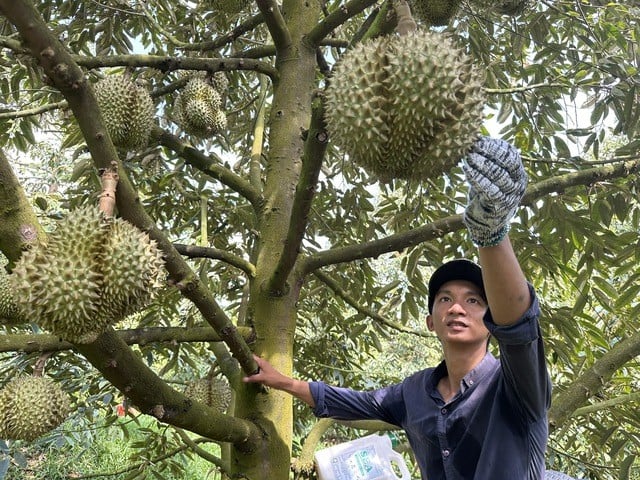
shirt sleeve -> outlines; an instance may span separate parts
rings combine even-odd
[[[500,360],[505,380],[505,386],[508,396],[517,408],[521,408],[526,417],[532,422],[537,421],[545,415],[550,405],[551,393],[551,384],[546,364],[544,348],[539,322],[540,310],[538,299],[531,284],[528,284],[532,300],[529,308],[515,324],[508,326],[500,326],[493,323],[490,313],[485,316],[485,324],[500,346]]]
[[[345,388],[329,386],[323,382],[310,382],[310,391],[315,403],[313,414],[321,418],[333,418],[341,420],[381,420],[394,425],[401,426],[396,414],[404,409],[398,407],[402,402],[402,388],[400,384],[387,387],[378,390],[363,392]]]

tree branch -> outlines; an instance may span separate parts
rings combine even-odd
[[[174,244],[174,246],[179,253],[190,258],[205,258],[221,260],[241,270],[251,278],[255,277],[255,266],[249,262],[230,253],[224,250],[208,247],[204,247],[192,245]]]
[[[635,392],[630,394],[620,396],[604,401],[578,408],[570,415],[572,417],[589,415],[589,414],[602,411],[621,404],[636,404],[640,402],[640,392]]]
[[[351,0],[336,9],[319,23],[307,36],[307,42],[316,49],[320,44],[322,40],[337,28],[351,18],[360,13],[367,8],[375,4],[378,0]]]
[[[586,400],[601,390],[609,381],[614,373],[623,365],[640,354],[640,333],[635,333],[634,335],[618,342],[611,349],[605,353],[583,374],[577,379],[565,390],[554,396],[549,413],[549,422],[550,432],[554,430],[566,422],[569,417],[574,416],[578,407],[585,404]]]
[[[97,68],[121,66],[136,67],[148,67],[157,69],[164,72],[178,70],[198,70],[211,72],[241,70],[254,71],[268,76],[274,83],[278,78],[278,71],[269,64],[248,58],[228,58],[220,59],[185,57],[169,57],[139,54],[137,55],[113,55],[105,57],[90,57],[73,55],[72,59],[79,65],[91,69]]]
[[[147,366],[124,342],[113,329],[108,329],[91,344],[76,344],[76,350],[86,357],[103,375],[107,380],[131,400],[141,412],[151,415],[168,424],[191,431],[214,440],[233,443],[240,451],[249,451],[256,448],[261,439],[261,434],[257,426],[251,422],[220,413],[198,402],[193,401],[170,387]]]
[[[340,286],[340,284],[328,275],[317,269],[314,274],[319,280],[327,285],[334,293],[345,301],[350,306],[360,313],[371,318],[375,321],[380,324],[401,332],[427,338],[432,338],[434,335],[427,332],[413,330],[399,323],[389,320],[375,311],[361,305]]]
[[[135,329],[117,330],[116,332],[123,342],[129,345],[137,344],[142,345],[153,343],[175,343],[216,342],[222,342],[220,335],[212,328],[208,327],[147,327]],[[25,353],[62,351],[74,349],[74,344],[63,340],[58,336],[50,334],[6,334],[0,336],[0,352],[21,352]],[[239,327],[238,332],[249,344],[254,338],[254,333],[250,327]],[[0,318],[0,324],[4,323]]]
[[[154,127],[151,133],[151,138],[157,138],[160,144],[181,156],[190,165],[207,175],[219,181],[233,190],[237,192],[249,201],[257,212],[260,211],[263,199],[259,191],[243,178],[229,169],[222,166],[223,161],[213,154],[206,155],[186,142],[182,142],[178,137],[165,131],[159,127]],[[213,156],[217,161],[212,160]]]
[[[316,99],[313,106],[311,120],[303,152],[302,167],[295,194],[289,224],[289,229],[282,250],[278,265],[274,271],[274,276],[269,280],[268,291],[272,292],[283,291],[288,277],[296,261],[307,225],[309,213],[315,193],[320,170],[328,143],[328,136],[324,119],[324,110],[320,99]]]
[[[0,147],[0,250],[11,262],[16,261],[28,246],[42,240],[45,235],[32,209],[24,191],[13,171],[5,152]]]
[[[217,49],[231,43],[242,35],[254,29],[265,21],[264,15],[259,13],[240,24],[227,33],[211,41],[190,44],[181,42],[175,45],[185,51],[209,51]]]
[[[278,4],[275,0],[256,0],[256,3],[264,18],[264,20],[270,33],[277,51],[281,50],[289,46],[292,41],[286,22],[280,11]]]

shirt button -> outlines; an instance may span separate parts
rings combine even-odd
[[[441,414],[444,415],[448,414],[447,413],[447,409],[446,408],[442,408],[441,410]]]
[[[446,449],[442,451],[442,456],[445,458],[447,458],[450,454],[449,450],[446,450]]]
[[[473,385],[474,381],[473,380],[469,380],[469,383],[468,381],[469,385]]]

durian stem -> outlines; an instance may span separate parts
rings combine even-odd
[[[393,4],[396,14],[398,20],[396,30],[400,36],[404,36],[409,34],[413,32],[417,29],[417,25],[412,16],[410,8],[406,0],[393,0]]]
[[[119,178],[117,171],[117,164],[114,162],[110,168],[104,170],[101,175],[101,179],[102,191],[99,197],[99,210],[104,213],[106,217],[113,217],[116,203],[116,189]]]
[[[44,370],[46,363],[48,359],[52,354],[52,352],[48,352],[40,355],[36,362],[34,366],[33,373],[32,375],[35,377],[42,377],[44,374]]]

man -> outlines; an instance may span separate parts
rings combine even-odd
[[[427,327],[440,339],[444,360],[438,366],[415,373],[399,384],[368,392],[332,387],[322,382],[307,382],[282,375],[263,359],[256,358],[261,371],[244,379],[286,391],[313,407],[315,416],[348,420],[361,419],[379,419],[403,428],[412,447],[423,478],[433,480],[542,480],[544,476],[544,456],[548,434],[547,417],[551,391],[538,319],[540,312],[535,293],[524,277],[508,237],[509,223],[516,211],[526,188],[527,179],[518,151],[507,142],[483,137],[475,143],[464,164],[465,174],[470,186],[468,202],[463,218],[472,239],[478,247],[479,265],[464,259],[447,262],[435,271],[429,282]],[[497,340],[500,350],[499,361],[487,350],[490,334]]]

